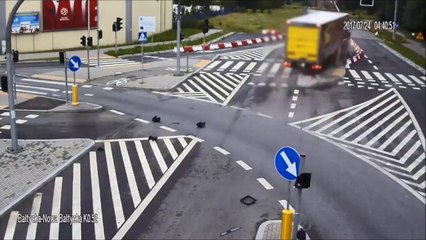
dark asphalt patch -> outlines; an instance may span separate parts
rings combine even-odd
[[[66,101],[54,99],[41,97],[37,97],[32,99],[31,99],[18,104],[14,107],[17,109],[22,109],[41,110],[50,110],[59,106],[66,103],[64,102]]]

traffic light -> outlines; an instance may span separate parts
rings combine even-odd
[[[370,7],[374,6],[374,0],[360,0],[360,6],[363,6]]]
[[[88,37],[87,40],[87,46],[91,47],[92,45],[93,47],[93,38],[92,37]]]
[[[102,39],[103,35],[103,31],[102,30],[98,30],[98,39]]]
[[[14,49],[12,55],[13,53],[13,60],[14,62],[18,62],[19,60],[19,51],[15,50]]]
[[[305,189],[310,187],[311,177],[311,173],[301,173],[297,178],[295,184],[295,188],[300,189]]]
[[[1,76],[1,90],[4,92],[8,92],[8,87],[7,76]]]
[[[182,39],[183,40],[185,35],[181,32],[180,33],[180,40],[182,43]]]
[[[65,59],[64,52],[59,52],[59,61],[62,65],[63,64],[65,63]]]
[[[122,21],[123,19],[119,17],[117,17],[116,20],[116,31],[120,31],[122,28],[122,23],[123,25]]]
[[[80,37],[81,42],[80,43],[82,46],[86,46],[86,36],[82,35],[84,36]]]
[[[112,31],[114,32],[118,31],[116,29],[116,22],[113,22],[112,27]]]
[[[205,19],[203,29],[203,34],[206,34],[209,30],[209,20],[207,19]]]

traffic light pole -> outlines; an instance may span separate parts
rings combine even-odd
[[[297,235],[300,218],[301,206],[302,192],[302,188],[298,188],[297,191],[298,195],[297,200],[297,204],[295,208],[294,219],[293,217],[294,223],[293,221],[292,238],[295,240],[297,240]],[[302,173],[304,169],[305,160],[306,156],[303,154],[301,154],[300,167],[300,173]]]
[[[100,64],[100,55],[99,51],[100,53],[99,40],[99,2],[97,5],[97,13],[96,17],[97,21],[97,65],[99,68]]]
[[[66,102],[68,105],[69,101],[68,88],[68,81],[67,66],[67,62],[66,53],[64,50],[64,63],[65,79],[65,86],[66,90],[65,88],[66,96]]]
[[[13,8],[10,13],[8,19],[5,31],[6,33],[6,50],[7,72],[7,76],[8,86],[13,86],[12,69],[12,61],[13,61],[12,57],[11,34],[13,20],[17,11],[24,0],[18,0]],[[7,150],[13,153],[17,153],[23,149],[18,145],[17,131],[16,122],[16,117],[15,104],[13,95],[13,87],[9,90],[8,99],[10,120],[11,144],[11,148]]]
[[[89,51],[90,47],[89,44],[86,44],[87,50],[87,65],[88,73],[87,71],[88,75],[87,75],[88,77],[88,81],[90,81],[90,55]],[[90,0],[88,0],[87,4],[88,4],[87,10],[88,16],[87,22],[88,26],[88,35],[87,39],[90,38],[90,19],[91,21],[90,16]]]
[[[397,18],[397,10],[398,0],[395,0],[394,16],[393,29],[393,40],[396,40],[396,30],[395,25]]]
[[[115,53],[116,59],[118,57],[117,54],[118,54],[117,45],[117,31],[115,31]],[[117,30],[117,24],[118,23],[114,22],[116,28]]]
[[[180,6],[180,1],[178,1],[177,14],[177,71],[176,75],[179,76],[181,75],[180,70],[180,50],[181,46],[180,41],[181,41],[180,36],[181,29],[180,22],[180,14],[181,8],[180,10],[181,4]]]

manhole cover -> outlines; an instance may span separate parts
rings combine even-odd
[[[255,199],[252,197],[248,195],[246,196],[241,199],[240,198],[240,202],[248,206],[252,205],[252,204],[256,203],[256,199]]]

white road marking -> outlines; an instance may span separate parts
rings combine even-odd
[[[191,87],[190,88],[188,84],[184,83],[183,84],[183,85],[189,92],[194,93],[195,92]]]
[[[240,89],[250,76],[248,75],[246,76],[245,76],[234,90],[227,98],[222,104],[224,106],[226,106],[229,102],[235,95],[238,91]]]
[[[374,65],[373,64],[373,68],[376,70],[378,70],[378,67]]]
[[[352,76],[356,79],[356,78],[360,78],[360,77],[356,71],[351,69],[349,71]]]
[[[287,207],[287,201],[285,200],[280,200],[278,201],[281,205],[282,206],[286,209]],[[291,209],[294,213],[295,209],[289,204],[290,211]]]
[[[294,116],[294,112],[289,112],[288,116],[289,118],[293,118]]]
[[[47,84],[58,85],[65,86],[65,82],[52,81],[46,80],[31,79],[27,78],[23,78],[22,80],[21,78],[21,81],[28,82],[44,83]]]
[[[235,65],[234,65],[230,71],[233,72],[234,72],[241,68],[246,62],[242,61],[240,61]]]
[[[83,88],[91,88],[92,86],[93,85],[89,85],[85,84],[85,85],[80,86]]]
[[[267,76],[270,77],[275,77],[276,74],[281,66],[281,64],[279,63],[274,63],[269,72]]]
[[[274,82],[273,82],[268,85],[271,87],[276,87],[276,83]]]
[[[37,216],[39,215],[42,197],[42,193],[36,193],[34,196],[33,202],[31,210],[31,216]],[[28,227],[27,232],[26,239],[35,239],[36,235],[37,227],[37,221],[30,221]]]
[[[9,117],[10,115],[10,113],[8,112],[4,112],[0,114],[0,116]]]
[[[204,70],[209,70],[215,67],[223,61],[216,60],[218,61],[214,61],[214,62],[209,64]]]
[[[141,201],[139,190],[136,181],[134,172],[132,167],[131,160],[129,156],[128,151],[126,144],[126,142],[120,140],[119,145],[121,154],[128,182],[130,192],[134,206],[135,209],[137,206]]]
[[[366,60],[371,64],[372,64],[372,61],[370,60]]]
[[[291,103],[290,107],[291,109],[295,109],[296,108],[296,104],[295,103]]]
[[[292,99],[292,101],[297,101],[298,100],[298,96],[293,96]]]
[[[87,93],[85,94],[84,95],[84,96],[93,97],[94,95],[95,94]]]
[[[187,143],[185,139],[181,137],[179,137],[178,140],[183,148],[185,148],[187,145]]]
[[[265,62],[263,63],[262,64],[259,68],[258,68],[256,72],[259,73],[263,73],[265,69],[266,69],[269,64],[270,63]]]
[[[294,92],[295,95],[298,95],[299,94],[299,90],[297,89],[295,89]]]
[[[236,87],[240,81],[236,80],[232,78],[227,75],[230,78],[228,79],[224,77],[224,76],[219,73],[215,73],[213,74],[217,76],[226,82],[230,85],[234,87]],[[230,80],[233,80],[237,82],[238,83],[236,83]]]
[[[426,81],[426,77],[424,76],[420,76],[420,78],[421,78],[425,81]]]
[[[216,146],[212,148],[219,152],[223,154],[224,155],[229,155],[230,153],[224,149],[218,146]]]
[[[417,87],[413,87],[414,90],[419,90],[421,89]]]
[[[15,230],[17,223],[19,212],[17,211],[12,211],[10,214],[8,222],[5,233],[4,238],[5,240],[9,239],[13,239],[15,231]]]
[[[187,81],[200,92],[203,92],[201,93],[206,94],[204,95],[212,101],[212,102],[217,103],[216,99],[215,99],[202,88],[193,81],[191,79]]]
[[[271,119],[274,118],[272,116],[261,113],[258,112],[257,115],[263,117]]]
[[[414,80],[417,84],[421,84],[422,86],[423,82],[415,76],[411,75],[409,75],[410,78]]]
[[[403,141],[399,142],[401,143],[395,148],[394,149],[391,153],[391,154],[396,155],[413,137],[416,133],[416,130],[412,130],[403,140]],[[388,145],[383,145],[385,146],[381,146],[379,149],[383,150]]]
[[[155,157],[158,163],[163,174],[166,172],[167,168],[166,162],[165,161],[158,146],[156,141],[149,141],[150,144],[153,151]]]
[[[412,83],[408,78],[401,74],[398,74],[396,75],[406,83],[408,84],[412,84]]]
[[[47,95],[47,93],[34,91],[23,90],[21,89],[16,89],[16,92],[28,93],[29,94],[43,95]]]
[[[217,71],[223,71],[227,69],[229,67],[235,62],[233,61],[227,61],[217,69],[219,70]]]
[[[176,132],[176,130],[175,129],[164,126],[160,126],[160,128],[161,128],[168,131],[172,132]]]
[[[253,66],[256,66],[257,62],[252,62],[242,71],[244,72],[248,72],[253,71],[251,70],[255,67]]]
[[[23,88],[33,89],[40,90],[48,91],[53,92],[58,92],[61,90],[59,89],[48,88],[42,87],[30,86],[18,84],[17,83],[16,87]]]
[[[194,79],[208,90],[212,93],[219,99],[222,101],[223,101],[225,100],[226,99],[214,90],[212,88],[199,78],[198,77],[194,77]]]
[[[214,82],[211,79],[204,75],[201,75],[201,77],[217,89],[223,94],[226,96],[230,94],[220,86],[219,85],[220,85],[224,86],[232,91],[232,88],[231,88],[215,77],[211,78],[216,81]],[[218,85],[219,84],[214,83],[216,82],[220,84]]]
[[[142,168],[143,171],[149,188],[150,190],[155,185],[155,181],[152,174],[150,167],[145,154],[142,146],[141,141],[134,141],[135,145],[138,155]]]
[[[27,122],[29,120],[25,120],[20,119],[16,120],[16,123],[19,124],[23,124]]]
[[[386,76],[394,82],[398,84],[399,83],[400,85],[400,81],[395,77],[391,74],[389,73],[385,73]]]
[[[387,134],[387,133],[404,119],[408,114],[406,111],[405,113],[398,117],[398,119],[397,119],[390,124],[378,134],[375,135],[370,141],[365,144],[365,146],[369,147],[377,141],[382,137]],[[405,124],[407,124],[409,125],[411,121]]]
[[[151,123],[149,121],[139,118],[135,118],[135,120],[146,124]]]
[[[393,117],[399,112],[405,108],[402,106],[401,106],[395,110],[391,113],[386,115],[387,116],[376,123],[376,124],[371,127],[368,128],[366,132],[365,130],[363,133],[353,140],[354,143],[358,143],[361,140],[367,136],[379,127],[383,125],[386,122]],[[405,113],[406,115],[407,117],[408,113]],[[374,119],[373,117],[370,119]]]
[[[412,172],[415,167],[416,167],[424,161],[426,153],[422,153],[416,160],[407,167],[407,170],[410,172]],[[426,166],[424,166],[415,174],[424,174],[425,172],[425,170]]]
[[[73,167],[72,198],[72,215],[75,216],[80,216],[81,214],[81,170],[80,163],[75,163],[74,162]],[[81,239],[81,223],[77,222],[72,224],[72,239]]]
[[[123,209],[118,185],[116,173],[113,157],[111,146],[111,142],[104,142],[106,160],[108,173],[109,178],[112,201],[115,215],[116,227],[119,228],[124,222],[125,221]]]
[[[412,154],[416,151],[417,151],[420,146],[421,148],[421,145],[420,141],[416,141],[416,143],[401,157],[400,162],[404,164],[405,164],[409,157],[411,157]]]
[[[91,186],[92,191],[93,209],[93,213],[97,214],[98,218],[98,222],[94,223],[95,237],[97,239],[104,239],[105,237],[104,231],[103,218],[101,200],[100,186],[99,184],[97,162],[96,152],[92,151],[91,151],[89,157],[90,155],[90,172],[91,180],[92,188]]]
[[[61,177],[56,177],[55,180],[54,185],[54,189],[52,201],[52,206],[51,215],[52,217],[56,217],[60,214],[61,202],[62,186],[63,178]],[[59,237],[59,221],[52,221],[50,224],[49,239],[58,239]]]
[[[26,118],[33,119],[38,117],[39,115],[34,114],[30,114],[24,117]]]
[[[263,178],[257,178],[257,180],[266,190],[270,190],[275,188],[265,179]]]
[[[374,114],[374,115],[367,119],[362,121],[362,122],[352,129],[344,134],[341,138],[344,139],[348,138],[350,136],[361,129],[374,120],[377,119],[383,114],[393,107],[399,103],[398,99],[391,104],[384,108],[380,111]],[[367,131],[368,133],[368,130]]]
[[[170,139],[166,139],[162,140],[164,141],[169,153],[170,153],[171,156],[174,161],[178,156],[178,154],[173,146],[173,145]]]
[[[371,75],[366,71],[361,71],[361,72],[365,77],[367,79],[373,79]]]
[[[232,108],[239,110],[245,110],[245,109],[240,107],[234,106],[229,106]]]
[[[382,150],[385,148],[395,139],[399,136],[400,136],[403,131],[412,123],[411,120],[408,120],[405,124],[394,133],[391,137],[387,138],[387,140],[377,149]]]
[[[105,90],[109,91],[114,89],[111,87],[105,87],[101,89]]]
[[[120,115],[126,115],[124,113],[114,110],[110,110],[110,112]]]
[[[235,162],[237,163],[237,164],[241,166],[244,170],[249,171],[247,170],[252,170],[252,168],[247,164],[243,161],[241,160],[239,160]]]

